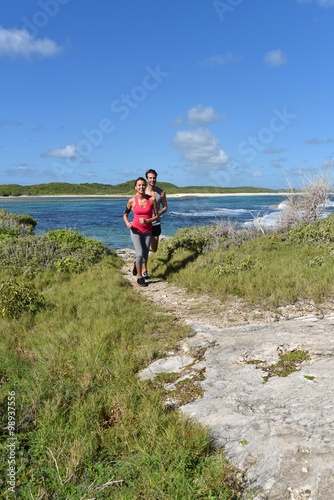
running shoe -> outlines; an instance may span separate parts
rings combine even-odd
[[[146,287],[149,285],[144,281],[146,280],[142,277],[143,278],[138,278],[137,280],[137,284],[140,286]]]
[[[136,258],[133,262],[133,268],[132,272],[133,276],[136,276],[137,275],[136,260]]]
[[[150,277],[147,272],[148,271],[144,271],[142,274],[143,278],[146,279],[150,279]]]

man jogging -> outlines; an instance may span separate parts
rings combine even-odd
[[[151,169],[146,172],[145,176],[146,176],[147,185],[145,193],[150,196],[155,196],[158,211],[158,215],[160,216],[167,212],[167,204],[166,195],[165,191],[156,186],[157,174],[156,170]],[[150,249],[151,252],[156,252],[158,247],[159,241],[159,237],[161,233],[161,229],[160,218],[158,220],[152,223],[152,233]],[[143,263],[143,277],[147,279],[149,278],[147,270],[147,261]]]

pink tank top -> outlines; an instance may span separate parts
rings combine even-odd
[[[138,203],[138,194],[135,197],[135,204],[133,208],[134,217],[132,227],[141,233],[147,233],[151,232],[152,228],[152,223],[140,224],[139,219],[142,218],[148,219],[152,218],[152,206],[150,202],[150,197],[147,195],[145,195],[147,200],[145,208],[140,207]]]

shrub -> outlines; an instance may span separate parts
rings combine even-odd
[[[323,247],[325,245],[332,245],[334,242],[334,214],[332,213],[324,219],[310,223],[304,222],[297,227],[293,228],[286,233],[281,235],[282,240],[292,244],[310,244]]]
[[[213,271],[214,276],[226,276],[239,273],[241,271],[247,271],[255,268],[258,262],[253,258],[249,256],[243,259],[235,259],[234,255],[229,254],[225,257],[224,261],[214,268]]]
[[[238,228],[237,225],[229,220],[221,219],[216,221],[210,226],[199,227],[195,226],[179,229],[172,237],[162,241],[160,246],[161,252],[169,260],[178,249],[185,249],[191,251],[195,258],[202,253],[206,253],[218,248],[227,248],[233,244],[239,247],[245,242],[253,239],[259,236],[260,230],[255,226],[246,230]]]
[[[63,230],[50,231],[43,236],[36,236],[32,235],[16,238],[7,238],[0,241],[0,268],[11,270],[12,274],[17,275],[27,271],[36,273],[38,269],[55,268],[61,271],[74,272],[80,272],[89,266],[98,262],[105,256],[113,253],[109,249],[100,242],[90,238],[86,238],[78,232],[67,229]],[[70,258],[70,262],[65,260]]]
[[[181,248],[186,249],[192,251],[196,255],[200,254],[212,238],[209,227],[199,227],[194,226],[186,228],[182,228],[176,231],[174,235],[170,238],[163,240],[161,246],[163,253],[167,254],[167,258],[170,259],[177,249]]]
[[[9,213],[5,209],[0,209],[0,236],[3,235],[15,237],[22,235],[29,235],[34,234],[34,229],[38,222],[29,215],[19,214],[21,215]]]
[[[24,282],[20,284],[11,280],[0,283],[0,305],[2,317],[14,318],[18,318],[24,310],[33,314],[45,306],[45,300],[43,296],[36,291],[34,285],[29,282]]]
[[[316,177],[306,176],[302,179],[302,188],[300,193],[296,194],[294,189],[290,186],[290,194],[285,198],[284,207],[280,215],[277,227],[278,231],[285,231],[304,222],[309,223],[317,221],[323,217],[326,206],[329,200],[329,196],[332,188],[332,165],[326,165],[325,171],[319,173]]]
[[[8,239],[19,236],[20,235],[20,231],[18,230],[11,229],[7,227],[2,226],[1,228],[0,226],[0,241],[3,240]]]
[[[75,244],[79,245],[81,244],[86,240],[84,236],[76,230],[73,230],[65,228],[66,229],[49,230],[45,235],[46,238],[59,242],[63,242]]]
[[[58,271],[63,272],[74,273],[78,273],[82,272],[88,268],[88,265],[84,263],[85,262],[81,259],[76,259],[69,257],[64,257],[62,258],[57,260],[53,263],[53,267]]]

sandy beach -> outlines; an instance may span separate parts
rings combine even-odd
[[[131,198],[134,194],[130,195],[122,194],[115,195],[117,194],[103,195],[99,194],[95,195],[79,195],[74,194],[70,195],[41,195],[31,196],[23,195],[11,197],[11,196],[6,197],[0,196],[0,201],[18,201],[22,200],[26,201],[32,198],[71,198],[75,199],[92,198]],[[283,192],[279,192],[275,193],[271,192],[263,192],[259,193],[181,193],[167,194],[168,198],[178,198],[201,197],[226,197],[249,196],[284,196],[290,193]]]
[[[275,193],[269,192],[262,192],[260,193],[186,193],[168,194],[169,199],[170,198],[174,198],[197,197],[225,197],[246,196],[283,196],[287,194],[288,193],[279,192]]]

